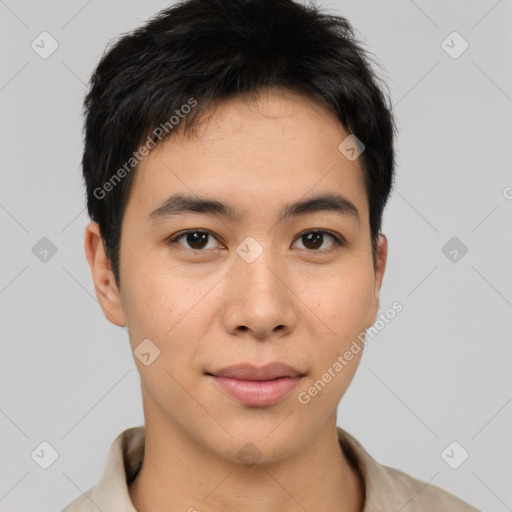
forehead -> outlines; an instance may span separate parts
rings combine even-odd
[[[351,161],[337,148],[348,134],[336,117],[328,108],[306,97],[285,91],[271,90],[249,100],[238,98],[223,101],[210,110],[203,112],[193,134],[173,134],[141,161],[135,173],[131,196],[132,207],[144,211],[146,215],[160,205],[167,197],[176,192],[199,196],[215,197],[224,202],[238,206],[240,212],[251,211],[260,215],[273,204],[280,205],[302,197],[327,193],[338,193],[357,203],[362,217],[367,216],[366,193],[360,159]]]

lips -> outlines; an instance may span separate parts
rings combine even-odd
[[[292,367],[282,363],[271,363],[258,368],[250,364],[243,364],[229,367],[216,371],[208,373],[214,376],[242,380],[265,381],[285,377],[291,377],[291,378],[304,376],[305,375]]]
[[[262,407],[276,404],[289,394],[305,374],[287,365],[280,363],[272,363],[259,368],[246,364],[228,367],[208,374],[220,389],[247,406]]]

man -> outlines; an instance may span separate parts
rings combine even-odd
[[[145,425],[125,430],[113,443],[101,482],[66,507],[65,512],[88,510],[143,512],[212,511],[276,512],[329,510],[350,512],[471,511],[477,510],[448,493],[376,462],[353,437],[337,426],[337,406],[351,382],[363,352],[366,330],[374,324],[379,311],[379,296],[387,259],[387,238],[380,232],[383,210],[392,188],[394,173],[394,120],[375,76],[347,21],[288,0],[188,0],[161,12],[141,28],[121,38],[102,59],[93,76],[87,97],[83,167],[91,223],[86,227],[85,248],[99,302],[109,322],[127,327],[141,382]]]

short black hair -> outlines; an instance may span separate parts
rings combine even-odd
[[[122,220],[137,164],[140,160],[139,148],[144,144],[146,153],[174,133],[193,133],[198,115],[208,107],[214,107],[226,99],[255,97],[263,91],[279,88],[310,97],[328,107],[338,118],[347,132],[356,136],[366,146],[360,158],[369,204],[372,253],[375,259],[383,212],[394,182],[394,135],[396,127],[389,101],[381,86],[386,84],[371,67],[370,61],[376,64],[354,35],[354,30],[345,17],[328,14],[311,4],[305,5],[292,0],[183,0],[161,11],[136,30],[120,35],[104,53],[90,80],[90,88],[84,100],[84,148],[82,166],[87,195],[87,207],[90,218],[98,224],[116,282],[120,287],[119,258]]]

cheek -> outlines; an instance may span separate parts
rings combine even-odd
[[[372,287],[363,285],[367,284],[363,282],[356,282],[353,287],[348,283],[344,283],[341,290],[332,290],[332,301],[329,306],[329,317],[333,330],[343,336],[345,340],[347,336],[351,339],[365,329],[367,318],[373,302]]]
[[[161,352],[156,363],[166,369],[181,380],[189,378],[184,369],[193,367],[196,354],[199,350],[199,340],[204,339],[211,313],[208,309],[210,303],[207,296],[202,298],[211,286],[208,282],[195,282],[179,277],[178,273],[151,271],[146,263],[137,274],[135,270],[126,281],[123,292],[126,298],[123,302],[131,343],[133,351],[145,339],[151,339]],[[136,360],[137,364],[144,373],[145,368]]]
[[[151,260],[149,255],[146,259],[143,254],[139,259],[132,261],[130,267],[126,269],[126,273],[121,292],[123,299],[123,307],[127,316],[127,321],[133,331],[148,337],[150,334],[156,338],[160,339],[180,321],[193,306],[197,299],[194,289],[185,283],[171,271],[161,270],[161,266]]]
[[[344,277],[331,275],[329,279],[317,281],[324,284],[322,293],[318,288],[311,289],[310,298],[311,309],[322,322],[314,322],[318,329],[309,333],[315,341],[314,349],[310,352],[311,374],[301,391],[299,403],[309,403],[319,416],[329,414],[346,392],[357,370],[364,348],[361,335],[365,331],[368,314],[373,303],[373,276],[367,272],[353,272]]]
[[[314,280],[306,279],[301,296],[306,297],[306,303],[320,320],[323,327],[322,332],[326,332],[329,345],[332,341],[336,344],[350,341],[365,329],[368,316],[374,301],[374,287],[372,271],[362,266],[355,265],[346,270],[340,269],[332,271],[323,275],[317,275]]]

